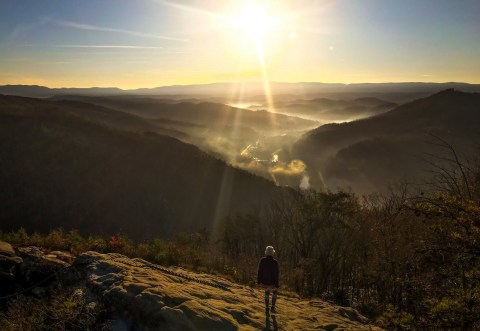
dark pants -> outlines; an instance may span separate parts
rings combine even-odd
[[[272,307],[274,307],[276,303],[277,295],[277,288],[276,288],[273,286],[265,286],[264,284],[265,294],[265,304],[268,309],[269,304],[270,292],[272,292]]]

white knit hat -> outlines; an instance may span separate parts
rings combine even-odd
[[[267,246],[265,251],[265,255],[269,256],[273,256],[275,253],[274,247],[272,246]]]

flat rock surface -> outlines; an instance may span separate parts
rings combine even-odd
[[[77,258],[75,265],[84,269],[87,275],[87,285],[110,305],[111,309],[132,328],[138,330],[324,330],[381,330],[373,325],[365,324],[367,320],[352,308],[342,308],[319,300],[308,301],[285,297],[280,295],[277,302],[277,313],[266,315],[263,300],[263,291],[234,283],[217,276],[192,272],[181,268],[168,268],[152,264],[140,259],[131,259],[119,254],[103,254],[95,252],[87,252]]]

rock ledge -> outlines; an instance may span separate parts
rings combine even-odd
[[[131,259],[119,254],[103,254],[95,252],[85,252],[77,258],[73,265],[85,272],[87,286],[111,307],[113,313],[125,327],[140,330],[255,330],[263,329],[300,330],[381,330],[367,323],[367,319],[351,308],[341,308],[322,301],[305,301],[279,296],[276,315],[266,316],[263,304],[263,293],[259,290],[236,284],[217,276],[192,272],[181,268],[167,268],[153,264],[141,259]]]

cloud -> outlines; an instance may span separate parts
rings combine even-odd
[[[55,47],[64,48],[88,48],[107,49],[164,49],[164,47],[150,46],[127,45],[83,45],[67,44],[65,45],[55,45]]]
[[[20,24],[15,27],[10,34],[9,33],[8,39],[12,40],[17,38],[23,35],[25,35],[41,26],[50,23],[53,19],[52,15],[47,17],[42,17],[37,20],[37,21],[30,23],[24,24]]]
[[[300,160],[292,160],[288,165],[284,164],[279,164],[273,167],[269,168],[269,172],[272,174],[291,175],[298,175],[302,174],[305,170],[306,166],[304,162]]]
[[[225,16],[218,13],[206,10],[201,8],[185,5],[180,4],[169,1],[161,0],[152,0],[162,5],[181,10],[182,11],[191,12],[197,14],[202,14],[213,17],[224,19],[228,19],[229,18]]]
[[[120,29],[104,27],[93,25],[74,22],[70,21],[60,20],[56,20],[56,24],[66,27],[78,29],[83,30],[98,31],[118,33],[127,35],[140,37],[145,38],[157,39],[181,42],[189,42],[189,40],[167,36],[146,33],[135,31]]]

